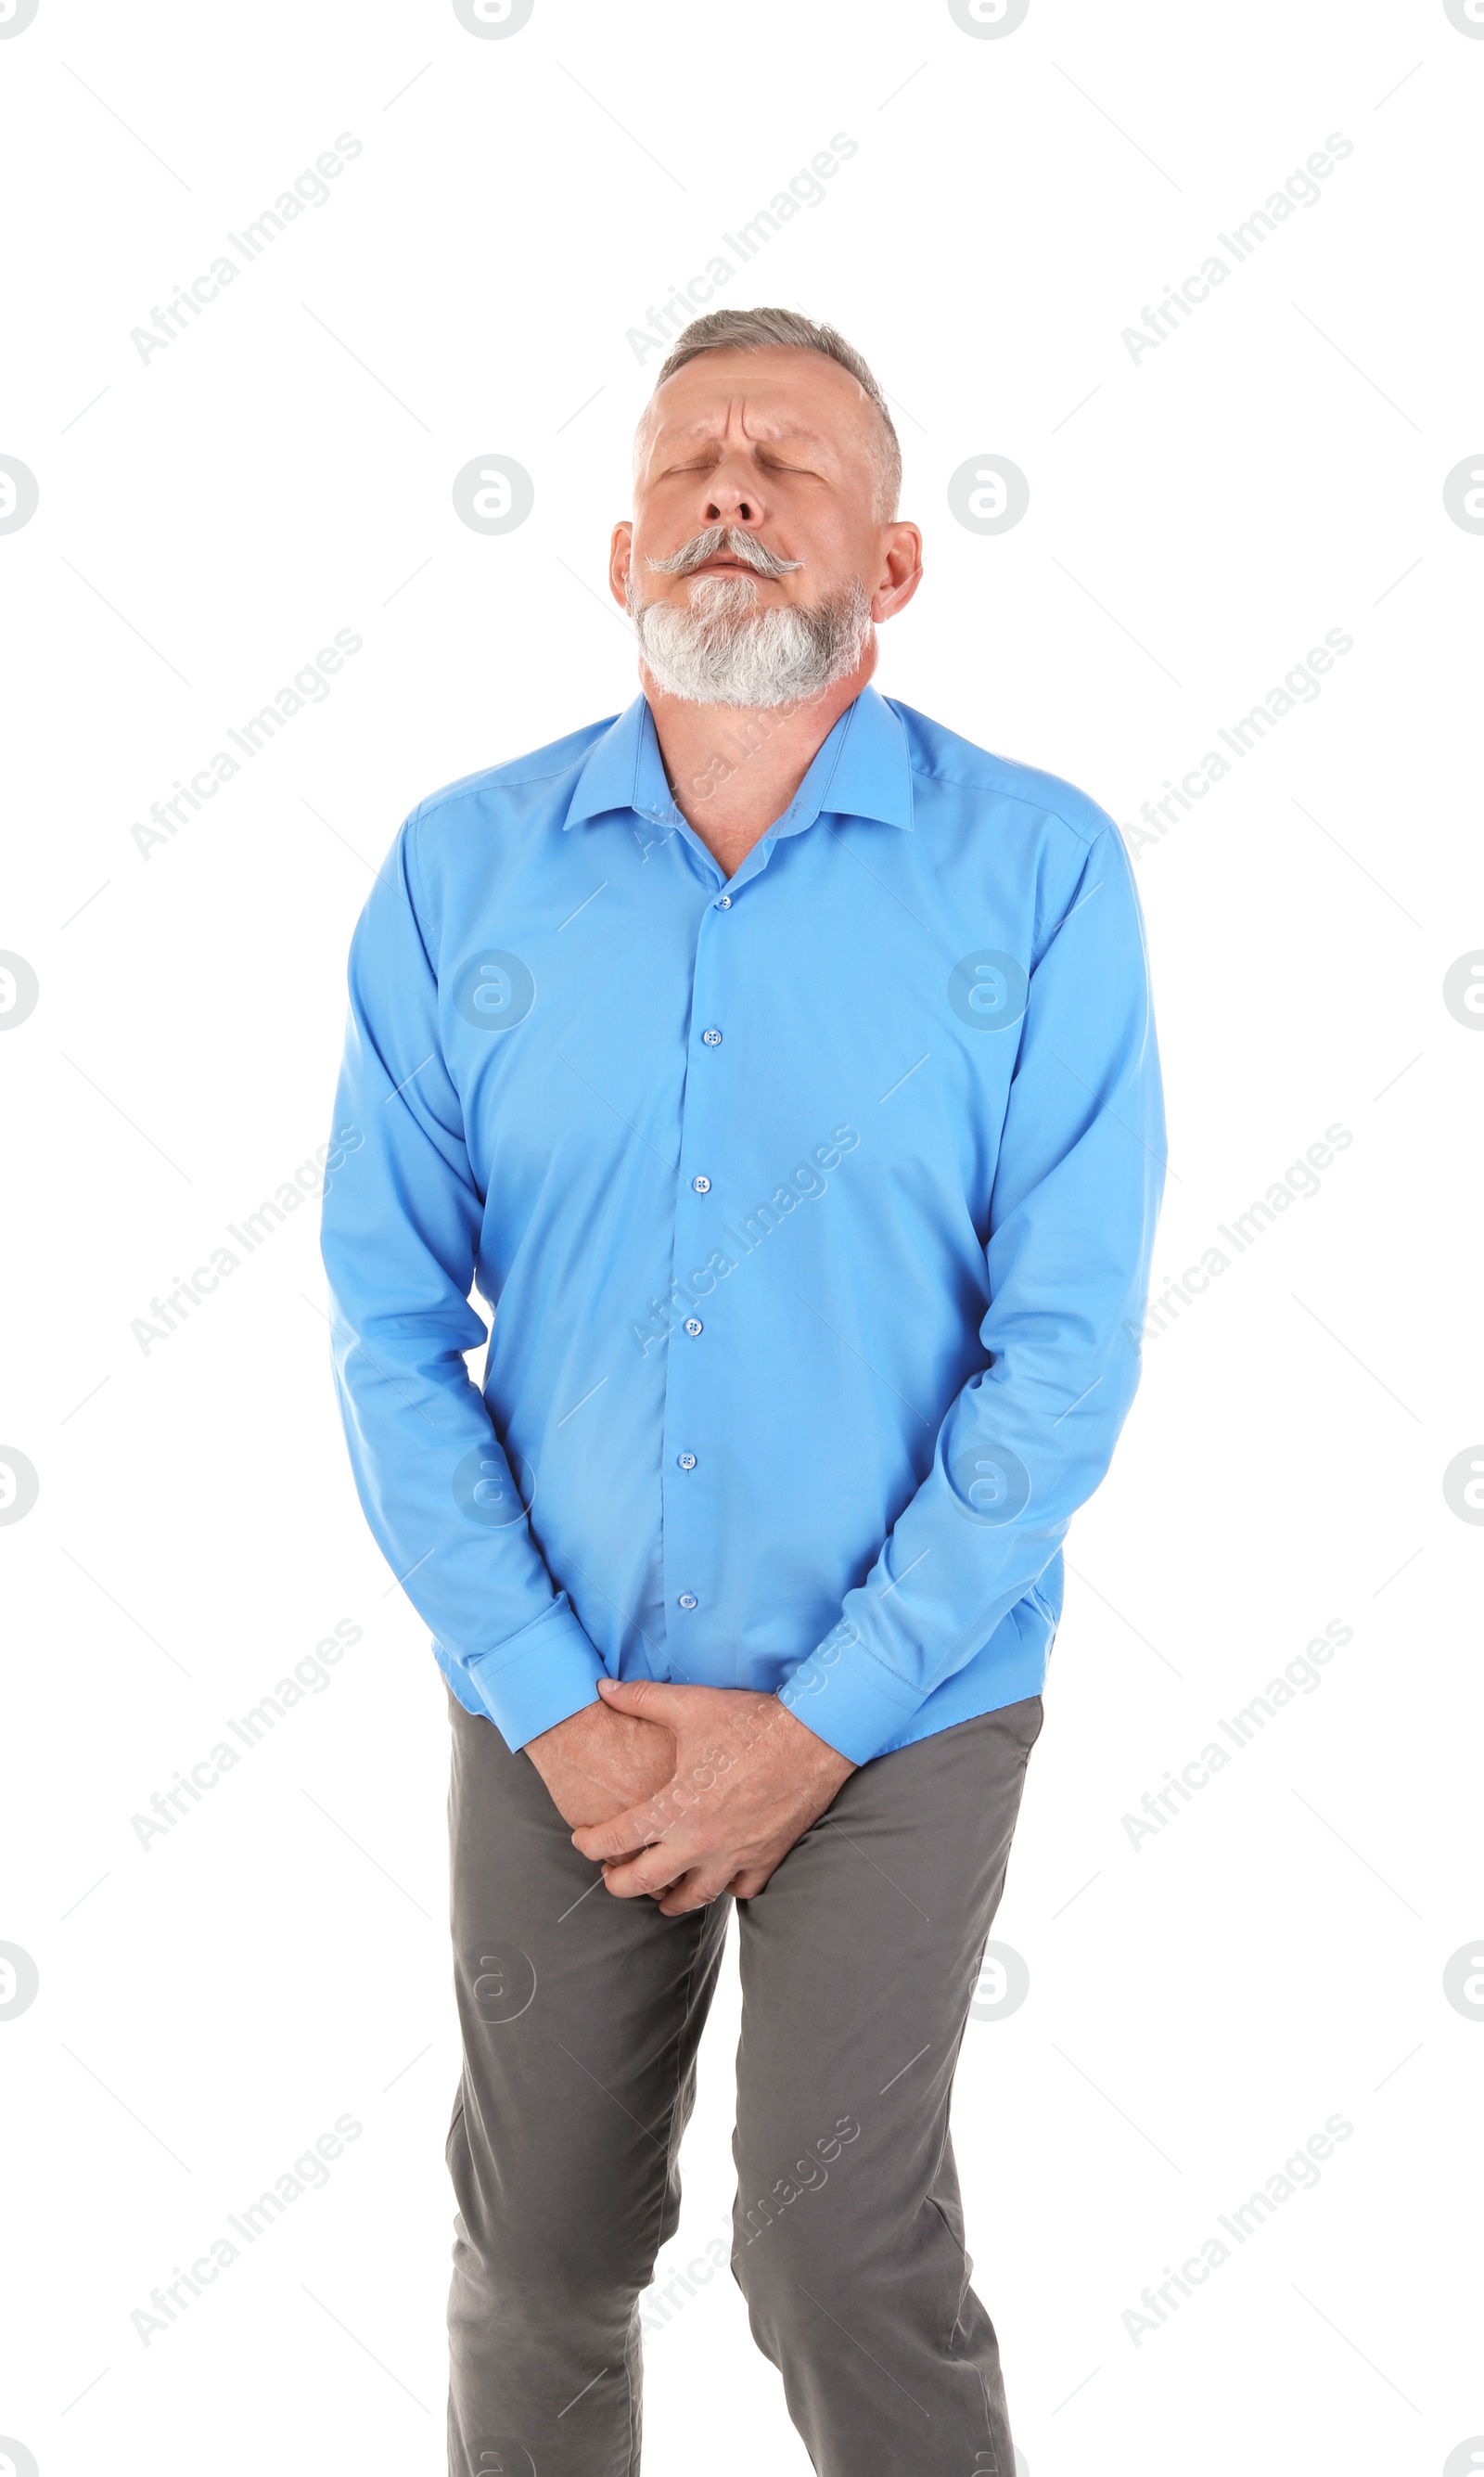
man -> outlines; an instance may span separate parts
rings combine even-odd
[[[885,400],[841,338],[787,311],[702,317],[667,361],[636,438],[634,516],[612,535],[610,588],[634,620],[643,692],[624,713],[423,800],[403,828],[353,941],[350,1032],[334,1123],[359,1135],[324,1212],[341,1402],[360,1499],[452,1689],[452,1915],[464,2064],[447,2154],[459,2204],[451,2298],[450,2470],[630,2477],[640,2458],[638,2301],[679,2215],[678,2151],[732,1902],[741,1927],[733,2271],[814,2465],[828,2477],[1008,2477],[1015,2466],[993,2325],[970,2285],[948,2119],[956,2053],[1001,1889],[1061,1596],[1060,1539],[1104,1470],[1132,1395],[1164,1138],[1140,913],[1118,829],[1066,783],[990,755],[873,690],[877,632],[920,584],[921,535],[896,515],[901,456]],[[484,1337],[472,1287],[494,1314],[482,1393],[464,1361]]]

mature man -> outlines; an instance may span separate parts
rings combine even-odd
[[[337,1123],[360,1132],[324,1213],[343,1417],[366,1516],[434,1639],[452,1721],[452,1915],[464,2064],[447,2153],[459,2204],[451,2299],[450,2469],[627,2477],[639,2466],[639,2297],[679,2217],[678,2153],[732,1901],[743,1978],[732,2269],[814,2465],[826,2477],[1010,2477],[1014,2464],[994,2326],[971,2287],[948,2119],[957,2050],[999,1897],[1061,1599],[1061,1538],[1105,1468],[1132,1395],[1164,1137],[1140,913],[1117,828],[1065,782],[988,754],[871,688],[878,628],[919,586],[921,535],[896,515],[901,455],[877,382],[841,337],[787,311],[705,315],[680,338],[639,426],[632,519],[614,528],[609,582],[635,624],[643,692],[622,714],[433,794],[407,820],[357,929]],[[485,1338],[471,1289],[494,1313],[482,1391],[464,1359]]]

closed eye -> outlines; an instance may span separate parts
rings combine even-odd
[[[822,478],[815,468],[786,462],[779,458],[761,458],[757,460],[764,469],[792,474],[805,478]]]

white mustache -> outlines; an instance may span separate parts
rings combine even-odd
[[[656,574],[687,576],[723,551],[765,578],[775,579],[804,567],[805,562],[783,560],[766,548],[754,537],[736,527],[717,526],[701,533],[665,559],[648,559],[646,564]]]

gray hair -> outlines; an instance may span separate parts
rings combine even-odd
[[[863,357],[831,326],[816,323],[798,312],[779,307],[760,307],[748,310],[716,310],[704,314],[684,328],[656,376],[655,390],[685,364],[705,352],[720,350],[754,350],[779,346],[815,351],[834,361],[853,378],[876,413],[880,435],[877,456],[879,509],[885,520],[896,515],[902,482],[902,459],[899,439],[884,395]]]

